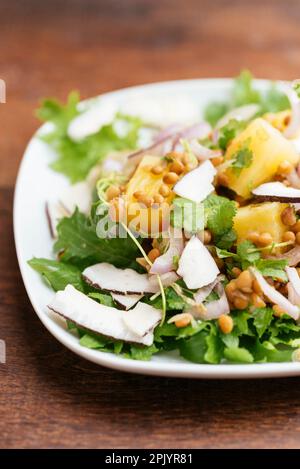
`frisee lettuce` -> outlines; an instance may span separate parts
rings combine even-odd
[[[274,84],[270,86],[270,88],[264,92],[258,91],[253,83],[253,75],[247,70],[243,70],[234,82],[230,98],[227,102],[213,102],[209,103],[205,110],[204,115],[205,119],[213,126],[217,123],[219,119],[225,115],[231,109],[249,104],[259,104],[259,116],[267,112],[279,112],[290,108],[289,102],[285,94],[276,88]]]
[[[140,119],[128,116],[118,115],[112,123],[104,126],[96,133],[88,136],[80,141],[73,141],[68,134],[68,128],[71,121],[81,113],[78,109],[79,95],[77,92],[71,92],[65,105],[54,99],[45,99],[37,111],[37,116],[43,121],[53,124],[53,129],[40,137],[57,153],[57,157],[51,166],[54,170],[62,173],[68,177],[72,184],[86,178],[90,170],[106,156],[110,152],[136,148],[139,130],[142,124]],[[127,129],[124,135],[120,135],[116,130],[116,123],[121,120],[125,122]]]

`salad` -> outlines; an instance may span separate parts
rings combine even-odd
[[[39,273],[55,292],[48,308],[50,313],[64,318],[71,333],[76,334],[82,346],[139,360],[148,360],[159,352],[174,351],[187,360],[197,363],[238,363],[300,361],[300,86],[298,82],[273,84],[263,92],[257,90],[249,72],[244,70],[234,81],[226,101],[209,103],[200,120],[200,110],[184,96],[156,103],[152,100],[137,99],[118,107],[105,99],[80,103],[78,93],[71,93],[65,105],[53,99],[44,100],[37,115],[49,124],[39,137],[56,152],[51,167],[69,178],[71,184],[58,200],[49,200],[46,205],[46,216],[54,245],[53,259],[37,258],[29,259],[29,265]]]

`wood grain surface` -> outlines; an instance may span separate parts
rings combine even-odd
[[[7,342],[7,364],[0,364],[0,447],[46,448],[131,447],[221,448],[242,447],[300,448],[300,378],[251,381],[217,381],[156,378],[125,374],[105,369],[84,361],[61,346],[44,328],[33,311],[24,289],[16,260],[12,228],[13,190],[17,171],[26,143],[38,125],[32,113],[40,97],[51,94],[64,99],[70,89],[80,89],[83,98],[109,90],[136,84],[169,79],[236,75],[242,67],[249,67],[258,77],[275,78],[294,78],[300,76],[300,1],[254,0],[250,2],[238,0],[67,0],[61,1],[17,0],[0,0],[0,77],[7,83],[7,103],[0,106],[0,338]]]

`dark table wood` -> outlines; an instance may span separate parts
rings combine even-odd
[[[300,76],[300,5],[299,1],[183,0],[102,0],[50,0],[0,0],[0,77],[7,82],[7,103],[0,106],[0,338],[7,342],[7,364],[0,366],[0,447],[78,447],[145,447],[199,447],[203,448],[256,447],[300,448],[300,378],[252,381],[212,381],[168,379],[125,374],[105,369],[86,362],[62,347],[44,328],[33,311],[23,287],[15,255],[12,228],[13,189],[17,170],[26,143],[38,124],[32,113],[40,97],[51,94],[64,99],[70,89],[80,89],[84,97],[128,85],[168,79],[236,75],[242,67],[249,67],[257,76],[271,78],[295,78]]]

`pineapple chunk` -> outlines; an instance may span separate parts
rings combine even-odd
[[[260,234],[266,232],[270,233],[275,243],[281,242],[284,232],[288,230],[288,227],[282,223],[281,216],[282,211],[289,205],[278,202],[265,202],[267,203],[253,204],[238,208],[237,212],[234,218],[234,228],[237,234],[238,240],[236,241],[240,242],[248,238],[249,234],[252,232],[257,232]]]
[[[126,198],[128,222],[138,231],[154,235],[168,228],[168,226],[163,226],[164,221],[167,223],[169,219],[169,215],[170,205],[174,197],[174,193],[171,190],[169,195],[164,199],[164,203],[159,206],[144,207],[140,205],[134,195],[135,192],[140,191],[144,192],[149,198],[159,193],[160,188],[163,183],[163,178],[165,174],[169,172],[168,166],[166,166],[161,174],[156,175],[151,172],[152,167],[162,163],[162,159],[157,156],[146,155],[143,158],[132,177],[128,183],[125,194]]]
[[[239,195],[246,199],[251,197],[251,190],[261,184],[272,180],[276,173],[280,164],[284,161],[289,161],[292,165],[296,165],[299,161],[299,157],[292,143],[282,136],[280,132],[262,118],[258,118],[251,122],[243,132],[231,142],[227,150],[225,157],[225,161],[229,160],[235,155],[238,150],[244,146],[248,147],[252,152],[252,160],[250,166],[242,169],[239,173],[233,168],[229,167],[224,170],[228,180],[228,187],[233,190]]]
[[[264,119],[281,132],[283,132],[287,126],[287,124],[291,116],[291,111],[289,110],[285,110],[287,111],[283,111],[275,113],[267,113],[262,116],[263,118]]]

